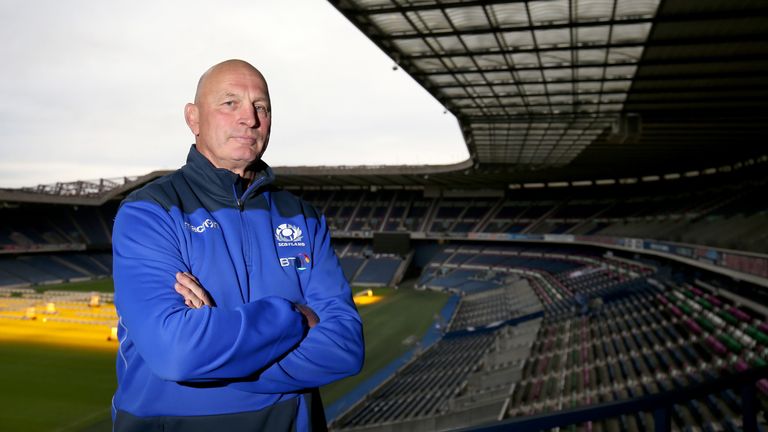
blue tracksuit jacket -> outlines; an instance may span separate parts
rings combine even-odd
[[[117,368],[118,387],[112,403],[116,430],[145,430],[173,425],[190,431],[207,420],[217,419],[212,425],[258,424],[257,430],[311,429],[312,423],[323,417],[309,397],[317,387],[357,373],[363,364],[362,327],[349,288],[333,250],[325,220],[314,208],[287,192],[269,186],[274,177],[269,167],[259,162],[255,179],[247,189],[241,192],[239,176],[226,170],[217,169],[192,146],[185,167],[130,194],[121,205],[115,220],[113,235],[115,302],[119,318]],[[187,308],[182,297],[174,291],[175,273],[184,270],[196,276],[215,302],[215,307]],[[307,304],[319,315],[320,323],[310,330],[293,303]]]

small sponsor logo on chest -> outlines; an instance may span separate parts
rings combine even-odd
[[[185,226],[193,232],[196,233],[202,233],[209,229],[219,229],[219,224],[211,219],[207,219],[200,224],[196,226],[188,222],[184,222]]]
[[[311,261],[308,255],[303,253],[301,253],[294,257],[283,257],[279,258],[280,264],[283,267],[288,267],[292,266],[299,270],[306,270],[309,266]]]

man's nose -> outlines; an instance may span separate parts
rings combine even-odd
[[[252,105],[244,105],[240,113],[240,122],[250,128],[256,128],[260,126],[260,120],[257,113],[256,108]]]

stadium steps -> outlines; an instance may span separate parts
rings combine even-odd
[[[331,204],[334,200],[337,191],[331,191],[331,193],[324,204],[320,206],[320,210],[321,214],[326,214],[327,211]]]
[[[94,261],[105,271],[104,276],[111,276],[112,272],[112,268],[113,258],[111,253],[96,253],[94,254],[88,254],[92,261]]]
[[[32,284],[41,284],[39,285],[64,282],[63,280],[55,275],[41,269],[32,266],[16,257],[12,259],[0,259],[0,270],[18,278],[29,282]]]
[[[571,234],[576,235],[581,234],[585,234],[589,233],[594,226],[596,219],[599,219],[599,217],[607,212],[615,206],[615,203],[611,203],[605,207],[604,207],[594,214],[582,220],[565,232],[565,234]]]
[[[359,211],[365,198],[365,194],[364,193],[360,195],[360,196],[356,203],[351,215],[350,216],[343,229],[345,231],[350,231],[350,227],[355,219],[356,215]]]
[[[490,223],[495,217],[496,215],[503,206],[505,202],[503,198],[499,198],[493,205],[483,218],[482,218],[471,232],[483,232]]]
[[[18,288],[30,286],[31,282],[27,280],[21,278],[15,275],[0,269],[0,287],[0,291],[4,288]],[[4,295],[2,290],[0,292],[0,296]]]
[[[91,278],[96,276],[85,268],[76,264],[72,262],[55,255],[51,255],[51,259],[61,265],[71,269],[77,272],[81,273],[87,277],[85,278]]]
[[[362,267],[365,263],[365,259],[361,257],[357,256],[344,256],[340,258],[340,263],[345,276],[348,282],[351,284],[359,273]]]
[[[415,254],[415,251],[410,251],[402,261],[397,269],[394,274],[388,285],[397,287],[402,281],[408,268],[409,268]]]
[[[396,272],[402,263],[402,259],[386,256],[381,257],[373,257],[366,259],[362,266],[358,270],[354,278],[354,284],[358,286],[390,286]]]
[[[552,215],[556,213],[561,208],[566,205],[566,201],[562,201],[557,203],[545,212],[539,217],[535,220],[529,223],[527,227],[520,232],[523,234],[532,233]]]
[[[435,217],[440,206],[440,202],[442,201],[442,198],[437,198],[432,200],[428,207],[426,214],[424,215],[421,223],[416,231],[424,232],[428,231],[428,229],[434,222]]]
[[[79,235],[79,239],[80,238],[84,239],[86,243],[92,244],[93,240],[86,234],[86,232],[75,217],[71,214],[68,214],[69,218],[68,218],[72,225],[76,230]]]
[[[87,279],[87,275],[80,271],[75,270],[59,262],[51,255],[29,255],[16,258],[21,260],[30,266],[35,268],[42,272],[47,272],[59,278],[63,281],[67,281]]]
[[[380,229],[377,231],[385,231],[386,224],[388,222],[397,201],[398,196],[398,192],[395,192],[389,202],[385,213],[380,224]]]
[[[101,262],[97,258],[93,257],[89,254],[71,254],[59,256],[60,259],[70,263],[87,271],[87,273],[96,277],[107,276],[111,275],[111,269],[107,267]]]

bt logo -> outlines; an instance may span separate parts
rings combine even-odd
[[[308,268],[311,261],[308,255],[303,253],[301,253],[294,257],[280,257],[279,259],[281,267],[287,267],[294,266],[298,270],[305,270]]]

